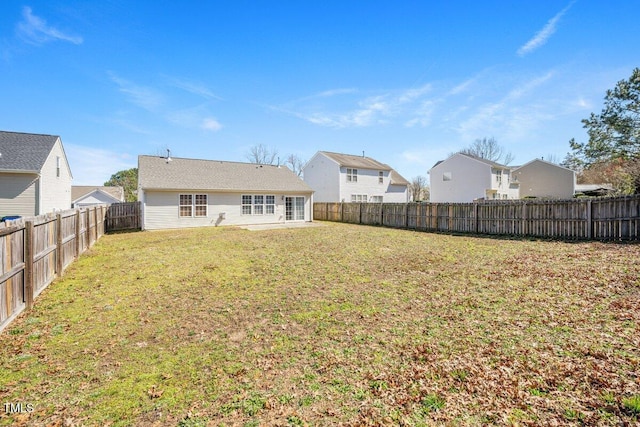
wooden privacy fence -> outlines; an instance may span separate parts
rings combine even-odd
[[[21,312],[32,307],[35,297],[57,277],[61,276],[66,267],[92,246],[104,233],[105,205],[95,207],[71,210],[11,221],[7,223],[0,223],[0,332]]]
[[[640,240],[640,195],[624,197],[560,200],[537,200],[533,199],[502,201],[482,201],[470,203],[388,203],[381,204],[365,203],[314,203],[314,219],[371,225],[378,225],[424,231],[441,232],[458,232],[479,234],[529,236],[551,238],[600,240],[604,241],[619,240]]]
[[[108,206],[105,219],[105,232],[121,231],[126,230],[137,230],[141,229],[141,202],[127,202],[123,203],[115,203]]]

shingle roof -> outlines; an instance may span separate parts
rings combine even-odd
[[[138,159],[138,174],[139,186],[143,189],[176,190],[260,191],[297,192],[309,193],[313,191],[305,182],[285,166],[263,165],[248,163],[178,158],[171,158],[170,162],[161,157],[140,155]]]
[[[4,131],[0,131],[0,170],[8,171],[39,172],[42,168],[48,156],[59,137],[54,135],[34,134]]]
[[[118,200],[124,200],[124,191],[123,187],[119,186],[72,186],[71,191],[71,197],[73,202],[91,193],[96,190],[100,190]]]
[[[396,171],[388,165],[380,162],[372,158],[364,156],[360,156],[338,153],[323,151],[319,152],[335,161],[341,166],[343,167],[380,170],[385,171],[390,171],[391,183],[393,185],[409,185],[409,182]]]
[[[410,183],[396,171],[392,169],[390,173],[391,183],[393,185],[410,185]]]
[[[323,151],[319,152],[337,162],[340,166],[356,168],[370,169],[383,170],[387,171],[392,170],[390,166],[377,161],[369,157],[345,154]]]

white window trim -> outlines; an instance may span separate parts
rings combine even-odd
[[[208,194],[204,193],[180,193],[178,197],[178,218],[204,218],[208,217],[208,200],[209,202]],[[196,207],[205,206],[205,215],[196,215]],[[182,215],[181,208],[188,206],[190,207],[191,215]],[[206,202],[204,205],[196,203],[197,196],[205,196]],[[183,205],[181,200],[183,196],[188,196],[191,198],[191,202],[189,205],[185,204]]]
[[[347,182],[354,182],[354,183],[358,182],[358,169],[354,168],[347,168],[346,171],[347,171],[346,176]]]
[[[276,215],[276,198],[274,194],[241,194],[241,215],[263,216],[272,215]],[[251,210],[251,213],[244,213],[244,207],[249,206]],[[262,198],[262,203],[256,203],[256,196]],[[250,197],[250,203],[244,203],[244,197]],[[273,197],[273,203],[267,203],[267,197]],[[260,206],[262,211],[261,213],[256,213],[256,206]],[[266,209],[270,206],[274,207],[273,208],[273,212],[269,213]]]

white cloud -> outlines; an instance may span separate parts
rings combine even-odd
[[[208,117],[210,118],[204,118],[201,125],[202,129],[208,130],[211,131],[216,132],[222,129],[222,125],[214,118]]]
[[[570,9],[574,2],[574,0],[547,22],[547,24],[531,39],[517,50],[517,54],[522,57],[530,53],[545,44],[550,37],[555,33],[559,21],[566,12]]]
[[[127,80],[121,78],[114,73],[108,72],[109,75],[112,81],[118,85],[120,91],[128,96],[131,102],[136,105],[150,111],[154,111],[155,110],[164,103],[164,96],[156,90],[152,88],[138,85]]]
[[[23,11],[23,20],[17,24],[17,33],[26,42],[36,45],[40,45],[48,42],[57,40],[69,42],[78,45],[83,43],[83,38],[79,36],[65,33],[52,26],[47,25],[45,20],[32,14],[32,8],[24,6]]]

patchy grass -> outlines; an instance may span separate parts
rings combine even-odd
[[[620,425],[638,423],[640,384],[640,246],[459,237],[326,222],[326,227],[250,232],[229,227],[106,236],[37,299],[34,309],[20,317],[0,335],[0,403],[32,405],[34,412],[0,413],[0,425],[174,425],[178,426],[231,425],[487,425],[575,424]]]

